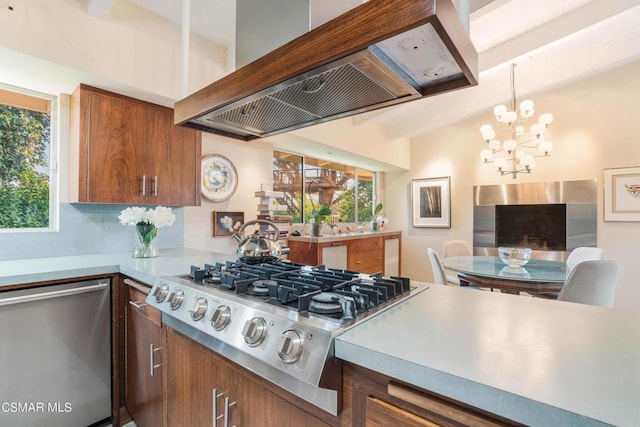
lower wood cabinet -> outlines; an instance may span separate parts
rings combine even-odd
[[[384,249],[382,236],[378,236],[351,240],[347,241],[348,253],[347,269],[357,271],[362,273],[369,274],[380,272],[384,274]]]
[[[343,362],[343,401],[342,424],[345,427],[420,426],[516,426],[520,424],[498,416],[419,388],[406,384],[384,375],[353,364]]]
[[[128,306],[126,310],[126,396],[125,400],[127,409],[130,415],[135,421],[137,427],[160,427],[164,425],[163,369],[164,341],[160,312],[144,303],[146,295],[143,291],[145,286],[126,278],[124,283],[128,285]]]
[[[203,346],[184,336],[170,328],[167,328],[167,413],[168,427],[230,426],[247,427],[255,426],[268,427],[328,426],[328,424],[299,408],[256,381],[245,371]]]
[[[400,276],[400,262],[401,232],[376,235],[364,235],[360,237],[348,237],[341,239],[332,236],[329,241],[309,242],[309,241],[289,239],[287,244],[290,250],[288,257],[292,262],[314,265],[325,265],[331,268],[347,269],[369,274],[381,272],[384,276]]]
[[[374,397],[367,397],[365,403],[365,425],[368,427],[384,427],[393,426],[414,427],[425,426],[434,427],[439,425],[432,422]]]

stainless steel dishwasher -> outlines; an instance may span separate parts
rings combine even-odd
[[[111,384],[110,279],[101,279],[58,285],[54,285],[28,289],[0,292],[0,426],[28,427],[32,426],[63,427],[85,427],[111,417]]]

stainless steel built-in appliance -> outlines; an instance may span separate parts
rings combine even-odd
[[[334,415],[338,414],[341,377],[340,366],[334,358],[334,338],[352,326],[426,289],[425,285],[412,283],[405,277],[384,278],[380,275],[364,275],[352,271],[328,269],[323,266],[312,267],[283,262],[254,264],[228,262],[192,268],[190,275],[159,278],[146,299],[147,303],[161,310],[164,323],[281,387]]]
[[[0,393],[0,426],[31,427],[42,426],[53,427],[88,426],[108,419],[111,414],[111,346],[110,331],[111,319],[109,279],[102,279],[74,283],[0,292]]]

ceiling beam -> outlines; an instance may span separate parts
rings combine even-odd
[[[495,47],[479,54],[479,71],[485,71],[497,66],[518,61],[518,57],[535,55],[541,49],[546,49],[564,41],[605,20],[638,6],[638,0],[621,0],[614,2],[607,0],[596,0],[561,16],[553,20],[521,34]]]
[[[113,6],[114,0],[87,0],[87,13],[90,15],[103,20],[107,19],[111,10]]]
[[[536,63],[539,71],[547,76],[543,80],[542,75],[536,76],[537,87],[531,89],[536,91],[566,83],[572,80],[583,78],[597,70],[601,72],[607,68],[606,62],[619,65],[636,56],[640,47],[633,47],[620,54],[610,46],[606,49],[601,48],[607,34],[616,43],[627,38],[628,27],[626,16],[635,16],[640,9],[637,0],[621,0],[614,2],[607,0],[596,0],[580,8],[576,9],[538,27],[532,29],[506,42],[479,54],[480,85],[475,87],[413,102],[407,105],[381,110],[385,112],[379,116],[361,120],[359,127],[376,121],[385,127],[385,137],[392,139],[402,137],[412,138],[437,128],[477,113],[479,108],[489,108],[496,97],[496,89],[493,85],[494,71],[505,69],[508,64],[522,61]],[[578,49],[587,50],[586,56],[579,60],[580,66],[568,70],[564,69],[565,57],[570,54],[563,45],[574,46]],[[598,33],[603,37],[599,42],[591,42],[587,47],[580,45],[577,40],[597,38]],[[605,63],[593,63],[596,57]],[[454,116],[445,110],[458,111]],[[563,53],[554,55],[555,50]],[[547,63],[541,63],[543,57]]]

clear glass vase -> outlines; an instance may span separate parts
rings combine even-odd
[[[311,232],[310,236],[313,237],[322,237],[322,224],[311,223]]]
[[[148,224],[144,225],[135,225],[136,235],[136,246],[133,255],[134,258],[147,258],[159,256],[157,241],[158,228],[153,225]]]

